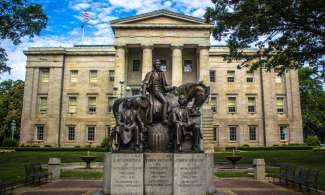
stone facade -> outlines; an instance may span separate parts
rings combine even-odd
[[[166,65],[166,77],[169,84],[177,86],[185,82],[202,80],[207,85],[211,86],[211,98],[202,108],[202,130],[204,138],[204,146],[207,151],[214,147],[237,146],[248,144],[254,146],[271,146],[275,144],[303,143],[302,123],[299,94],[297,70],[289,70],[283,77],[278,77],[276,72],[267,72],[263,70],[257,70],[250,74],[246,69],[237,69],[238,63],[228,63],[224,61],[222,56],[228,52],[228,48],[223,46],[210,46],[210,31],[212,26],[200,19],[164,10],[160,10],[110,22],[115,34],[115,45],[77,45],[71,48],[30,48],[24,53],[27,55],[26,80],[23,107],[21,137],[21,144],[37,144],[59,146],[74,146],[99,145],[105,137],[109,135],[110,128],[114,126],[114,119],[109,107],[115,98],[135,94],[139,92],[140,83],[146,72],[151,70],[152,60],[157,58],[162,60]],[[45,103],[41,101],[42,96],[46,99]],[[234,110],[228,106],[236,105]]]

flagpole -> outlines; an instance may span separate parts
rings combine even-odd
[[[82,33],[81,42],[83,45],[84,41],[84,35],[85,29],[84,31],[85,26],[86,25],[82,24]]]

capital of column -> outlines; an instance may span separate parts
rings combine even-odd
[[[140,46],[144,49],[153,49],[153,45],[149,45],[145,44],[147,45],[142,45]]]
[[[199,45],[198,47],[200,50],[205,49],[210,49],[210,46],[206,45]]]
[[[172,50],[177,49],[183,49],[183,45],[171,45],[171,48]]]
[[[115,45],[115,49],[126,49],[126,45]]]

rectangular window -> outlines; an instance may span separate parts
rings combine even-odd
[[[96,70],[90,70],[89,73],[89,81],[92,82],[97,82],[98,78],[97,75],[98,77],[97,73],[98,75],[98,71]]]
[[[39,141],[43,141],[44,139],[44,125],[39,125],[37,126],[36,127],[36,139]]]
[[[219,143],[219,127],[217,126],[213,128],[213,140],[218,143]]]
[[[87,140],[90,141],[95,141],[95,126],[91,126],[87,127]]]
[[[42,113],[46,113],[48,108],[47,99],[47,97],[46,96],[43,96],[39,97],[39,103],[38,108],[39,106],[39,112]]]
[[[210,104],[212,112],[217,112],[217,97],[213,96],[212,95]]]
[[[49,79],[49,68],[41,68],[40,71],[40,82],[48,83]]]
[[[288,141],[289,135],[288,125],[280,125],[279,129],[280,127],[280,141]]]
[[[108,113],[111,113],[113,110],[113,105],[115,98],[113,97],[108,97]]]
[[[136,88],[134,88],[130,91],[132,92],[132,96],[140,95],[141,94],[141,90]]]
[[[73,82],[77,82],[78,80],[78,70],[71,70],[70,73],[70,81]]]
[[[236,126],[232,126],[230,127],[229,128],[229,140],[232,141],[237,141],[237,127]]]
[[[216,74],[215,70],[210,70],[209,73],[210,78],[210,82],[215,82],[216,80]]]
[[[255,113],[256,111],[256,98],[254,97],[248,97],[248,113]]]
[[[253,83],[254,81],[254,75],[253,71],[247,71],[247,75],[246,79],[247,83]]]
[[[132,68],[133,72],[136,72],[140,71],[140,64],[141,64],[139,59],[134,59],[133,61]]]
[[[277,113],[284,113],[285,111],[285,97],[281,96],[277,96],[279,97],[276,97],[276,105]]]
[[[227,82],[235,82],[235,71],[227,71]]]
[[[69,113],[76,113],[77,109],[77,97],[73,96],[71,96],[70,98],[69,96],[68,109]]]
[[[96,97],[88,97],[88,112],[91,113],[96,113]]]
[[[252,141],[256,141],[257,136],[255,135],[257,134],[256,131],[257,127],[255,126],[249,126],[249,140]]]
[[[110,82],[114,82],[115,78],[115,71],[113,70],[109,70],[109,80]]]
[[[160,67],[161,71],[166,72],[167,70],[167,61],[164,59],[160,59],[161,66]]]
[[[236,111],[236,97],[228,97],[228,112],[231,113],[235,113]]]
[[[193,62],[191,59],[188,59],[184,60],[184,72],[192,72]]]
[[[68,126],[68,130],[67,135],[68,141],[74,141],[75,139],[75,126]]]

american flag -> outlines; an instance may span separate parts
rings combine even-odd
[[[90,22],[91,16],[87,11],[85,11],[82,16],[83,20],[84,21],[88,22],[89,20]]]

